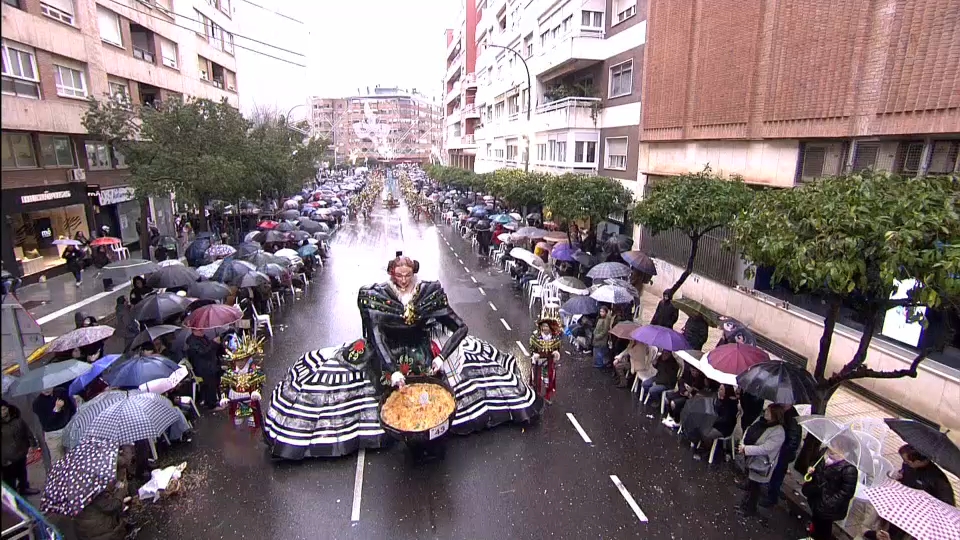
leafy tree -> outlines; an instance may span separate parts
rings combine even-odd
[[[702,172],[683,175],[654,184],[651,193],[635,206],[633,212],[633,220],[644,225],[655,235],[665,231],[680,230],[690,239],[690,252],[683,272],[667,293],[672,297],[692,273],[700,242],[704,236],[714,230],[730,225],[737,214],[746,209],[753,198],[754,192],[740,178],[726,179],[721,175],[713,173],[708,165]]]
[[[582,174],[566,173],[549,179],[545,184],[543,190],[544,195],[543,202],[553,213],[554,221],[567,224],[579,220],[588,220],[592,228],[612,213],[626,211],[632,203],[632,193],[628,190],[616,179]]]
[[[300,190],[305,181],[316,178],[319,168],[319,164],[329,145],[325,139],[309,138],[308,131],[309,125],[305,122],[291,124],[286,118],[269,109],[259,109],[254,112],[251,121],[252,126],[248,133],[247,170],[251,184],[256,185],[264,196],[278,198]]]
[[[822,297],[828,306],[814,370],[819,392],[812,412],[823,413],[830,398],[842,382],[858,379],[916,377],[919,364],[942,343],[926,344],[905,369],[882,371],[866,365],[868,350],[882,315],[894,307],[909,310],[918,322],[923,322],[922,307],[956,309],[960,293],[960,179],[956,177],[905,178],[894,174],[867,171],[860,173],[827,178],[792,189],[763,193],[734,223],[735,238],[748,260],[757,265],[774,268],[773,280]],[[841,369],[827,376],[826,370],[832,339],[842,304],[853,308],[864,327],[856,352]],[[905,298],[891,299],[900,282],[917,280]]]

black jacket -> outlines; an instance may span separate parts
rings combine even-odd
[[[727,437],[731,435],[735,429],[738,412],[738,400],[729,397],[725,399],[717,399],[715,405],[718,418],[714,423],[713,427],[719,431],[723,437]]]
[[[678,377],[679,365],[676,359],[671,354],[667,360],[657,360],[655,367],[657,371],[655,378],[656,384],[665,386],[668,390],[672,390],[677,385]]]
[[[829,466],[822,460],[816,467],[812,480],[803,485],[802,492],[807,499],[814,517],[818,519],[837,521],[845,518],[856,489],[858,472],[855,466],[845,461],[841,461]]]
[[[790,407],[785,413],[784,417],[785,441],[781,449],[781,456],[787,456],[792,460],[800,447],[802,440],[802,429],[797,422],[798,414],[794,407]]]
[[[651,320],[650,324],[662,326],[668,328],[672,328],[678,320],[679,316],[679,310],[672,303],[661,299]]]
[[[945,474],[936,464],[931,463],[927,466],[915,469],[904,464],[901,470],[902,475],[901,479],[901,483],[911,488],[924,491],[936,498],[951,506],[955,506],[955,498],[952,486],[949,480]]]
[[[208,337],[191,335],[186,339],[186,355],[191,364],[196,375],[203,377],[213,377],[221,370],[219,357],[220,353],[220,345]]]

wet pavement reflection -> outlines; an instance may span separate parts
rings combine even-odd
[[[224,413],[207,413],[198,423],[194,442],[165,451],[162,463],[188,462],[187,491],[148,508],[140,539],[372,539],[376,538],[499,539],[591,538],[760,539],[798,538],[804,535],[798,520],[777,508],[766,520],[741,520],[734,511],[741,496],[727,465],[709,467],[680,445],[675,434],[647,415],[626,390],[614,388],[609,374],[590,368],[591,360],[563,350],[556,398],[537,425],[504,427],[447,441],[445,458],[426,464],[412,463],[401,445],[365,454],[359,520],[352,521],[358,456],[290,463],[271,461],[259,436],[234,428]],[[332,256],[298,302],[287,303],[273,318],[285,326],[267,345],[265,365],[268,381],[264,398],[301,353],[358,338],[362,332],[355,299],[360,286],[386,279],[386,263],[398,250],[421,261],[421,279],[441,279],[453,306],[475,335],[526,360],[517,340],[525,345],[533,326],[527,303],[509,286],[510,278],[480,259],[449,227],[411,221],[402,205],[398,210],[376,209],[368,221],[348,221],[332,240]],[[650,521],[642,523],[609,476],[616,475]],[[585,443],[566,415],[571,412],[593,443]]]

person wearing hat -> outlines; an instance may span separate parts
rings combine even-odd
[[[529,342],[531,350],[533,367],[531,376],[533,389],[549,404],[556,391],[556,364],[559,359],[563,333],[559,321],[551,318],[542,318],[537,321],[537,328],[533,333]]]

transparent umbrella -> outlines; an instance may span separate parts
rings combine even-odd
[[[878,461],[881,457],[879,453],[879,448],[873,448],[869,435],[853,430],[847,426],[833,419],[820,415],[806,415],[797,418],[797,422],[802,428],[820,441],[832,453],[842,456],[844,460],[853,465],[860,471],[869,476],[876,475]]]

